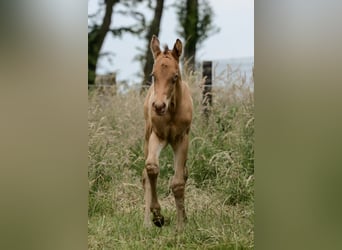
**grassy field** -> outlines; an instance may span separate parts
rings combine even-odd
[[[89,184],[88,229],[88,249],[252,249],[254,245],[254,109],[253,94],[240,81],[235,81],[232,88],[214,89],[211,113],[208,121],[204,120],[201,111],[201,91],[198,79],[195,74],[188,74],[187,80],[191,86],[195,109],[190,139],[190,146],[187,164],[189,171],[189,177],[186,187],[186,208],[188,220],[183,234],[175,234],[176,210],[172,193],[168,185],[173,174],[172,151],[169,146],[162,153],[160,159],[160,175],[158,181],[158,193],[163,215],[169,219],[169,224],[161,228],[144,229],[143,224],[144,203],[141,174],[144,167],[143,144],[144,121],[143,116],[143,97],[133,90],[129,90],[124,94],[102,96],[98,91],[90,91],[89,96],[88,118],[89,124],[89,164],[88,168]]]

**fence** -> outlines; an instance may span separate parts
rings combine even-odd
[[[202,96],[203,114],[205,118],[209,117],[210,110],[213,100],[213,96],[212,91],[213,87],[225,87],[223,88],[235,87],[237,86],[247,88],[253,92],[254,88],[254,57],[249,57],[245,58],[240,58],[217,61],[202,61],[202,78],[205,79],[203,89]]]

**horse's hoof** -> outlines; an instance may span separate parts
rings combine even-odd
[[[158,227],[162,227],[164,224],[164,217],[161,215],[157,216],[153,218],[153,223]]]

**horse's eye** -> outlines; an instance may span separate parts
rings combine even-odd
[[[173,77],[172,82],[172,83],[176,83],[178,79],[178,74],[177,74]]]

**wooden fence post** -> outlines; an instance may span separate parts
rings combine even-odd
[[[207,120],[208,120],[210,111],[210,107],[212,104],[212,61],[203,61],[202,68],[202,78],[206,77],[204,84],[202,99],[203,110],[203,114],[206,119]]]

